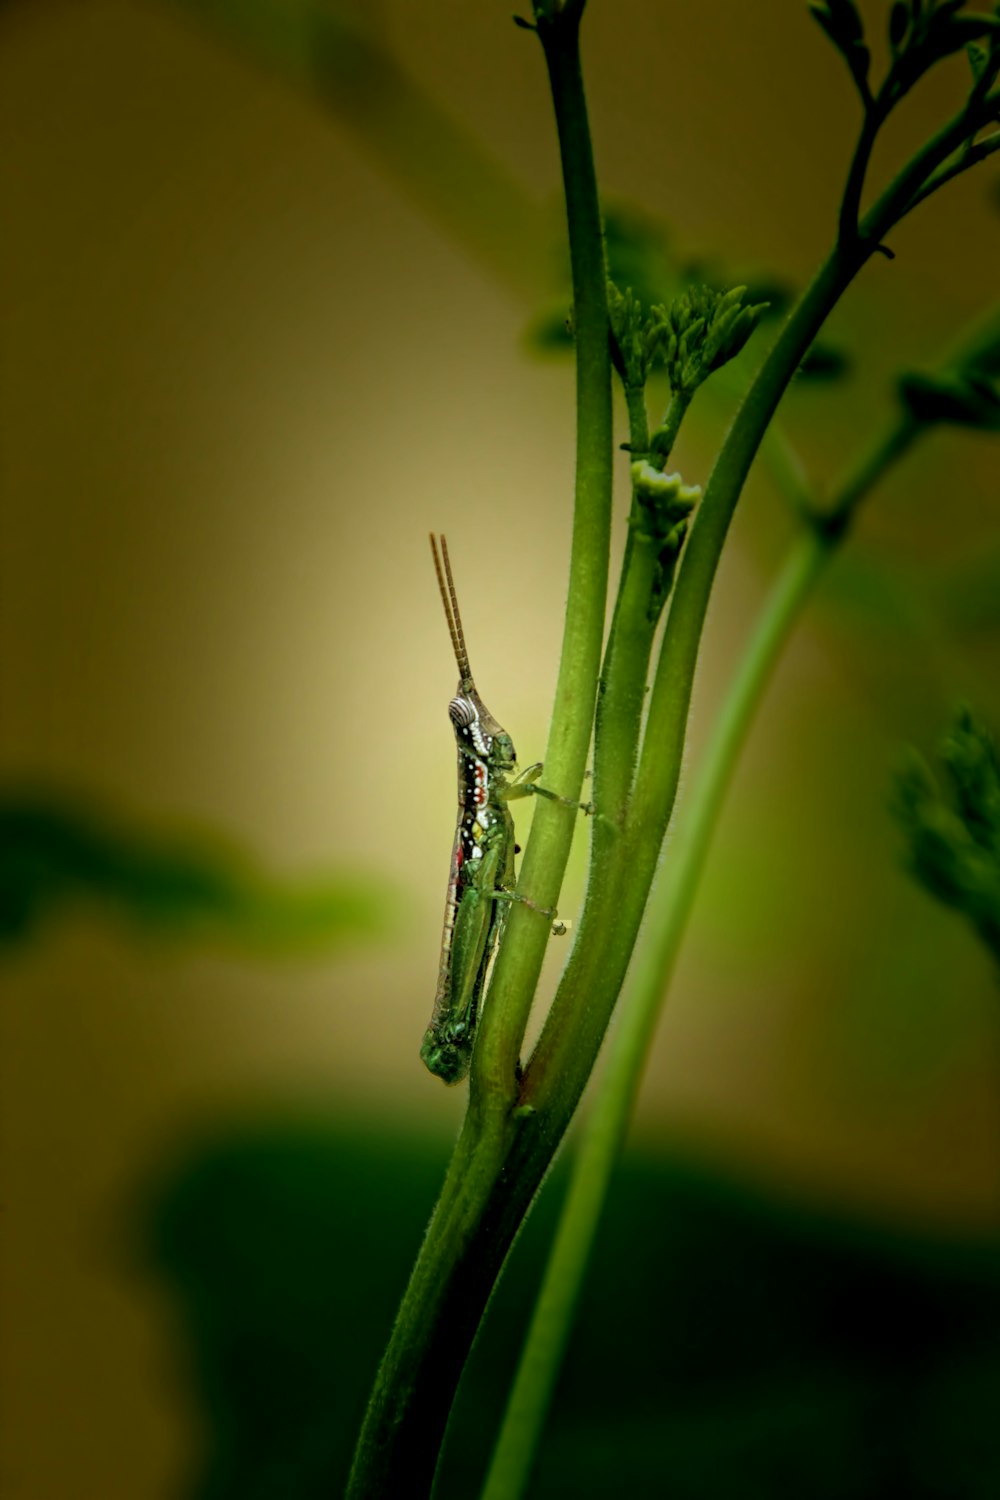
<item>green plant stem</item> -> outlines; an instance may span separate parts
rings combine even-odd
[[[952,161],[943,163],[936,171],[932,173],[923,187],[913,196],[906,210],[907,214],[944,185],[987,158],[1000,149],[1000,130],[977,142],[959,155]]]
[[[629,429],[629,449],[633,460],[645,458],[648,454],[649,444],[648,415],[644,387],[625,386],[625,396]]]
[[[672,808],[679,775],[694,666],[715,573],[735,507],[755,454],[785,390],[818,331],[863,260],[860,250],[849,254],[835,247],[792,312],[742,405],[715,464],[689,538],[671,604],[667,631],[652,690],[642,755],[636,781],[633,818],[642,827]]]
[[[928,176],[962,140],[969,122],[963,110],[931,137],[893,179],[861,220],[857,238],[848,246],[836,245],[786,322],[741,407],[719,455],[686,550],[670,610],[634,793],[626,825],[602,862],[594,859],[577,941],[522,1083],[522,1098],[530,1113],[507,1154],[492,1209],[501,1220],[518,1198],[527,1203],[545,1171],[589,1077],[628,966],[675,796],[698,643],[717,563],[745,477],[788,383],[832,308]],[[825,527],[832,541],[839,527],[829,521]]]
[[[644,687],[642,678],[627,691],[614,667],[624,653],[641,657],[643,678],[653,635],[650,629],[644,650],[641,638],[646,629],[639,621],[639,640],[635,639],[634,611],[629,607],[630,581],[634,583],[639,515],[638,500],[633,492],[620,577],[599,686],[595,721],[594,798],[601,811],[601,823],[595,830],[598,859],[601,837],[615,832],[622,821],[634,766]],[[629,452],[633,461],[646,459],[649,447],[648,417],[644,387],[625,385],[625,393],[629,430]]]
[[[932,136],[895,176],[861,220],[857,237],[847,246],[836,244],[786,321],[741,406],[719,454],[683,555],[652,691],[639,764],[627,819],[617,838],[604,838],[598,819],[589,885],[574,947],[522,1082],[522,1101],[537,1113],[537,1130],[522,1132],[504,1169],[532,1176],[541,1169],[542,1149],[553,1151],[592,1070],[631,956],[676,794],[696,659],[712,584],[732,516],[751,464],[787,386],[833,307],[929,174],[959,145],[969,127],[965,109]]]
[[[833,509],[794,542],[765,603],[709,742],[689,805],[683,809],[663,883],[647,919],[652,938],[645,949],[611,1043],[608,1061],[576,1154],[570,1186],[481,1500],[516,1500],[524,1493],[548,1411],[614,1164],[620,1152],[659,1013],[728,786],[774,668],[803,607],[837,547],[856,506],[913,441],[920,428],[905,417],[869,450],[840,487]]]
[[[671,606],[650,704],[642,752],[626,824],[598,864],[600,823],[595,831],[595,857],[577,937],[569,962],[526,1072],[522,1095],[538,1109],[551,1107],[559,1117],[577,1101],[594,1062],[629,961],[655,870],[678,782],[695,659],[710,588],[731,515],[753,457],[782,394],[824,320],[866,255],[860,249],[848,259],[835,248],[783,328],[739,411],[715,467],[686,547]]]
[[[859,226],[859,236],[869,253],[876,249],[882,237],[921,201],[925,199],[932,184],[934,189],[957,174],[948,171],[939,182],[935,175],[952,154],[980,129],[995,119],[1000,108],[1000,90],[995,90],[970,109],[967,104],[929,138],[896,175],[862,219]],[[959,170],[973,164],[976,158],[971,155]]]
[[[857,237],[860,202],[869,163],[876,138],[885,118],[885,111],[879,103],[872,101],[866,108],[858,140],[850,166],[842,200],[839,223],[839,239],[844,246],[848,245]]]
[[[606,265],[603,232],[579,52],[581,6],[537,25],[547,64],[558,132],[566,206],[573,290],[577,410],[574,520],[562,654],[545,760],[546,786],[570,800],[579,797],[590,747],[604,633],[613,483],[613,432]],[[520,904],[512,910],[493,979],[473,1063],[471,1093],[474,1108],[483,1090],[492,1090],[509,1108],[516,1089],[520,1050],[534,992],[550,935],[548,924]],[[577,822],[576,810],[539,799],[522,865],[519,888],[544,910],[556,905]]]
[[[964,107],[919,149],[896,175],[861,220],[856,235],[834,247],[788,319],[740,409],[717,459],[686,548],[671,605],[668,627],[651,696],[647,726],[636,782],[632,816],[643,827],[672,807],[678,781],[694,667],[715,573],[735,507],[751,464],[788,383],[836,301],[902,215],[930,176],[962,142],[970,129],[968,110]],[[986,118],[997,108],[999,95],[993,94],[981,106]]]
[[[674,798],[698,641],[719,553],[747,471],[781,395],[823,321],[849,282],[935,169],[961,144],[969,123],[965,111],[935,135],[895,179],[861,221],[858,244],[834,251],[793,313],[752,387],[721,451],[681,568],[654,692],[659,714],[650,713],[630,816],[620,836],[607,842],[605,863],[594,859],[577,942],[514,1105],[518,1046],[547,936],[537,913],[518,906],[512,911],[474,1059],[469,1111],[373,1391],[348,1484],[348,1500],[422,1499],[430,1488],[455,1388],[496,1277],[587,1082],[629,961]],[[596,684],[582,664],[603,621],[609,512],[599,513],[605,489],[610,500],[611,453],[605,277],[578,53],[579,0],[537,17],[552,84],[565,174],[570,237],[586,232],[591,248],[573,259],[574,276],[587,265],[587,296],[575,287],[578,353],[594,410],[578,394],[582,428],[595,421],[592,446],[577,445],[598,472],[577,475],[577,501],[594,510],[575,520],[571,587],[586,604],[577,616],[570,598],[567,619],[589,615],[589,626],[564,654],[559,681],[568,683],[548,751],[557,789],[570,796],[582,777]],[[534,898],[557,891],[574,821],[565,808],[540,805],[521,884]],[[590,343],[599,325],[603,352]]]
[[[456,1385],[500,1267],[539,1180],[515,1182],[508,1202],[496,1204],[497,1186],[505,1181],[505,1160],[524,1123],[514,1110],[520,1042],[548,938],[548,923],[520,904],[511,912],[474,1056],[468,1112],[428,1232],[402,1302],[368,1406],[347,1488],[348,1500],[420,1499],[430,1492]],[[604,248],[579,57],[579,7],[539,23],[556,112],[567,204],[576,327],[578,432],[574,524],[565,635],[546,765],[548,786],[571,798],[581,786],[592,726],[604,622],[612,485],[612,426]],[[543,801],[537,809],[520,882],[540,905],[555,903],[578,814]]]

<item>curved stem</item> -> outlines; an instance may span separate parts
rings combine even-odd
[[[930,174],[923,188],[913,196],[904,213],[909,213],[946,183],[952,180],[990,156],[1000,148],[1000,131],[996,131],[987,137],[975,143],[953,161],[943,163],[937,170]]]
[[[905,417],[864,456],[842,485],[827,524],[811,527],[793,544],[766,601],[711,738],[689,805],[683,809],[664,881],[647,918],[652,938],[644,951],[610,1046],[608,1062],[578,1148],[567,1196],[481,1500],[517,1500],[524,1492],[549,1408],[611,1174],[623,1142],[655,1026],[728,786],[774,667],[804,605],[833,554],[854,508],[914,440],[919,427]]]
[[[920,201],[924,198],[938,168],[977,131],[994,119],[1000,109],[1000,90],[996,90],[977,103],[973,111],[966,105],[929,138],[894,177],[860,221],[859,233],[868,253],[877,247],[880,240]]]
[[[885,111],[873,101],[866,109],[855,151],[853,155],[842,199],[838,229],[840,244],[847,246],[857,239],[861,196],[868,167],[876,138],[885,118]]]
[[[586,1084],[628,966],[678,784],[692,680],[711,587],[728,528],[748,472],[782,396],[801,361],[832,308],[928,176],[961,141],[969,123],[963,110],[937,132],[894,178],[863,217],[854,243],[835,246],[786,322],[738,413],[714,468],[688,545],[672,602],[649,711],[635,787],[627,820],[605,862],[594,861],[577,941],[524,1078],[522,1097],[536,1117],[507,1157],[505,1171],[534,1180],[541,1175]],[[791,619],[809,587],[813,570],[842,534],[847,515],[821,523],[784,581],[782,610]],[[764,640],[754,672],[769,671],[771,646]]]

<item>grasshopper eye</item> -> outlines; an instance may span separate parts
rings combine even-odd
[[[456,728],[463,728],[469,726],[477,717],[475,706],[467,699],[458,695],[449,702],[448,709],[449,717]]]

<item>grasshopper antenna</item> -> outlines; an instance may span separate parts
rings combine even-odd
[[[463,691],[475,687],[471,672],[446,540],[443,533],[440,538],[440,555],[436,536],[431,532],[430,540],[440,592],[460,677],[460,686]]]

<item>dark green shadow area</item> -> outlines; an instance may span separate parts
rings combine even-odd
[[[238,843],[207,826],[177,828],[150,817],[127,814],[82,791],[53,787],[0,786],[0,955],[38,942],[63,917],[79,911],[126,926],[130,935],[189,946],[220,946],[261,955],[295,956],[335,950],[384,936],[392,928],[393,892],[373,877],[346,871],[325,872],[306,880],[275,877]]]
[[[802,1211],[674,1159],[629,1160],[619,1173],[531,1495],[535,1497],[808,1497],[976,1500],[1000,1494],[1000,1245],[914,1240]],[[204,1143],[162,1175],[142,1214],[153,1267],[173,1292],[207,1443],[189,1494],[198,1500],[332,1500],[341,1493],[363,1404],[445,1165],[447,1143],[372,1133],[348,1122],[286,1121],[248,1127]],[[471,1360],[452,1422],[439,1498],[469,1500],[478,1493],[562,1187],[559,1172],[522,1235]]]

